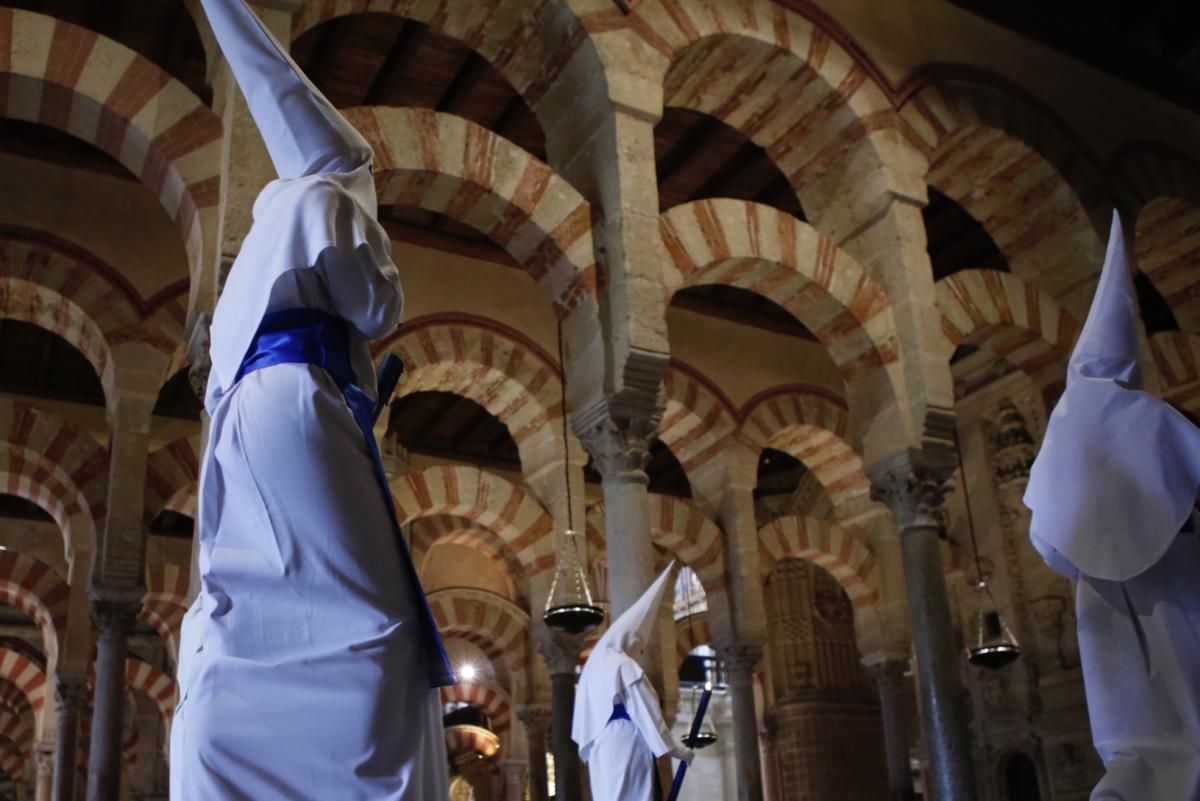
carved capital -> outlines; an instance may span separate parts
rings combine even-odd
[[[198,315],[192,329],[187,346],[188,377],[193,393],[203,402],[205,397],[208,379],[211,370],[210,337],[211,318],[209,314],[203,313]]]
[[[131,630],[141,605],[143,590],[116,591],[93,588],[90,615],[98,635],[102,639],[113,639],[126,638]]]
[[[76,713],[82,710],[88,701],[87,681],[82,676],[66,675],[60,674],[57,678],[55,688],[55,694],[58,704],[65,710]]]
[[[550,706],[542,704],[530,704],[517,707],[516,715],[525,728],[531,742],[544,741],[545,736],[548,731],[552,716]]]
[[[897,691],[903,684],[904,679],[909,667],[907,661],[896,661],[888,660],[865,665],[866,672],[876,683],[882,692]]]
[[[714,643],[715,649],[722,664],[730,676],[751,674],[762,659],[764,652],[764,645],[760,642],[744,640]]]
[[[993,441],[995,451],[994,468],[996,477],[1001,487],[1019,490],[1023,488],[1029,477],[1031,468],[1037,453],[1036,444],[1023,415],[1011,401],[1005,400],[999,404],[997,412],[997,423]]]
[[[546,662],[548,670],[551,675],[569,674],[573,675],[579,662],[579,658],[586,644],[584,636],[555,631],[544,626],[535,626],[533,636],[538,651]]]
[[[878,465],[868,471],[872,486],[871,497],[887,506],[895,517],[898,527],[902,529],[920,526],[939,526],[943,523],[944,497],[952,488],[950,480],[953,470],[953,464],[948,465],[942,460],[936,463],[913,454],[903,454],[900,458]]]
[[[644,419],[619,421],[604,419],[578,433],[581,441],[594,460],[594,464],[604,481],[649,484],[645,469],[649,459],[650,445],[657,432],[657,421]]]
[[[53,774],[55,759],[54,746],[50,744],[38,748],[35,752],[36,769],[39,776],[47,777]]]

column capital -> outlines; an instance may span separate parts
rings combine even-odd
[[[649,459],[650,444],[657,434],[657,419],[615,420],[611,418],[603,418],[577,432],[582,444],[594,460],[594,465],[604,480],[648,485],[648,478],[644,470]]]
[[[951,480],[957,461],[955,457],[939,452],[912,451],[904,452],[868,468],[867,472],[871,482],[871,498],[883,503],[890,509],[900,529],[918,526],[936,526],[941,525],[945,495],[952,489]]]
[[[903,682],[905,676],[909,669],[908,660],[885,660],[864,664],[865,672],[883,689],[890,689],[899,687]]]
[[[208,379],[211,370],[210,337],[211,315],[205,311],[196,316],[191,329],[186,350],[189,383],[194,394],[203,402],[205,398]]]
[[[48,775],[53,773],[55,761],[55,743],[42,743],[37,748],[35,752],[36,767],[38,775]]]
[[[90,590],[91,602],[90,616],[99,636],[124,638],[128,636],[141,606],[141,601],[144,591],[139,588],[131,590],[114,590],[94,587]]]
[[[531,736],[540,733],[543,737],[548,730],[552,715],[550,706],[545,704],[527,704],[516,707],[516,715]]]
[[[752,640],[715,641],[713,645],[722,663],[730,673],[737,672],[752,672],[764,656],[764,643]]]
[[[534,626],[532,635],[538,651],[545,661],[551,676],[566,674],[574,675],[581,654],[586,644],[584,636],[555,631],[543,625]]]
[[[87,682],[85,677],[71,674],[60,674],[56,677],[55,690],[55,697],[60,706],[77,711],[82,710],[88,700]]]

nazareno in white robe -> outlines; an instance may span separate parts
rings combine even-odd
[[[1046,436],[1032,471],[1024,502],[1032,509],[1031,540],[1050,566],[1075,582],[1080,652],[1094,744],[1107,770],[1092,794],[1093,801],[1187,801],[1200,798],[1200,539],[1190,521],[1200,481],[1200,430],[1159,398],[1142,391],[1136,307],[1119,218],[1115,214],[1106,260],[1089,316],[1071,358],[1066,389],[1050,418]]]
[[[588,764],[592,801],[653,801],[656,778],[654,758],[669,755],[690,763],[694,753],[675,739],[662,715],[659,699],[637,659],[648,641],[673,568],[672,562],[636,603],[611,625],[594,647],[581,673],[576,694],[572,731],[582,761]],[[611,720],[615,703],[624,705],[628,718]]]
[[[265,188],[254,206],[255,218],[215,312],[211,335],[212,368],[206,401],[212,424],[202,466],[199,514],[201,590],[184,623],[178,677],[180,696],[170,743],[172,801],[439,801],[448,795],[448,771],[437,686],[453,680],[377,477],[375,460],[341,392],[324,370],[307,364],[277,364],[234,379],[264,313],[302,307],[326,311],[348,322],[356,382],[370,394],[376,390],[367,340],[390,332],[399,323],[403,299],[387,236],[377,223],[370,148],[307,80],[241,0],[202,0],[281,178]]]

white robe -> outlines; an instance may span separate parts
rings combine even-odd
[[[171,801],[440,801],[448,796],[448,771],[438,691],[430,685],[445,681],[448,669],[435,632],[425,628],[421,591],[407,565],[368,444],[340,390],[324,370],[308,364],[276,364],[234,379],[264,313],[299,307],[324,311],[347,321],[356,382],[370,395],[375,391],[367,339],[388,333],[399,323],[403,298],[387,238],[376,220],[369,148],[306,79],[240,0],[203,0],[215,33],[243,89],[281,177],[266,188],[254,206],[255,219],[214,313],[207,407],[212,421],[201,468],[199,522],[201,590],[183,625],[178,676],[180,700],[174,719],[171,750]]]
[[[662,716],[658,697],[646,679],[642,678],[627,687],[622,695],[614,698],[614,702],[622,702],[630,719],[619,719],[608,722],[597,737],[581,749],[580,757],[588,766],[593,801],[652,801],[657,779],[655,757],[669,754],[678,758],[691,759],[691,752],[676,741]]]

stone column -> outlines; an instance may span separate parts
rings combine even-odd
[[[523,801],[527,768],[526,764],[519,760],[502,760],[501,765],[504,789],[503,801]]]
[[[580,761],[577,747],[571,737],[576,684],[575,670],[585,643],[582,637],[552,631],[540,625],[534,633],[538,648],[546,662],[552,685],[551,724],[550,733],[555,765],[556,801],[578,801],[582,798]]]
[[[649,456],[649,445],[656,432],[657,420],[642,420],[618,422],[605,419],[580,433],[580,437],[601,476],[605,508],[607,556],[609,565],[619,565],[620,569],[608,571],[610,619],[615,619],[636,602],[655,577],[655,558],[651,540],[648,492],[649,479],[645,471]],[[657,653],[647,642],[646,655]]]
[[[60,673],[57,680],[56,695],[58,702],[58,734],[52,790],[53,801],[75,801],[75,784],[77,773],[78,734],[80,714],[87,700],[86,683],[82,677],[68,676]]]
[[[727,673],[733,712],[734,739],[738,795],[739,801],[760,801],[763,797],[763,783],[759,747],[758,724],[754,692],[754,668],[762,660],[764,649],[762,643],[747,641],[717,644],[717,652]]]
[[[52,795],[54,772],[54,750],[49,747],[44,748],[40,747],[35,751],[36,770],[35,801],[51,801]]]
[[[128,634],[133,624],[142,594],[94,592],[91,615],[98,634],[91,739],[87,780],[86,801],[116,801],[120,798],[121,758],[127,643]]]
[[[548,728],[551,718],[551,710],[542,705],[528,705],[518,709],[517,715],[525,728],[528,744],[530,801],[548,801],[547,779],[546,744]]]
[[[870,471],[874,498],[885,503],[892,511],[900,531],[902,555],[926,749],[929,761],[929,784],[933,801],[972,801],[976,792],[968,723],[960,672],[962,655],[956,646],[940,553],[939,540],[944,496],[955,461],[953,456],[936,461],[921,452],[905,455]]]
[[[866,666],[867,672],[876,683],[879,691],[884,731],[889,787],[889,801],[912,801],[915,794],[910,763],[908,730],[903,701],[904,675],[907,666],[905,662],[895,661],[883,661]]]

